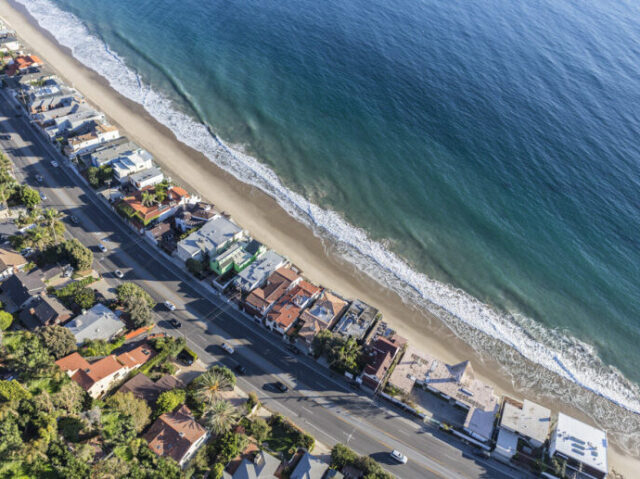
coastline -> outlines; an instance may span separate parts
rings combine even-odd
[[[66,81],[85,95],[88,101],[104,112],[126,135],[153,154],[157,162],[174,180],[212,202],[220,209],[229,213],[257,239],[285,255],[314,282],[334,290],[349,298],[359,298],[380,308],[389,324],[419,348],[452,363],[470,359],[478,376],[495,386],[497,393],[520,397],[524,393],[515,389],[511,380],[501,373],[499,362],[477,353],[437,318],[429,313],[405,303],[402,298],[359,271],[356,267],[332,253],[330,245],[314,235],[312,231],[285,212],[274,199],[256,188],[241,182],[215,165],[203,155],[179,142],[171,131],[151,117],[142,106],[123,97],[111,88],[106,80],[77,61],[68,49],[59,45],[48,32],[41,30],[30,16],[19,6],[6,3],[0,7],[0,13],[16,31],[23,41],[37,53]],[[640,461],[618,453],[613,443],[610,452],[610,464],[618,471],[632,477],[632,473],[640,469]],[[590,423],[594,422],[578,409],[564,405],[560,407],[548,396],[531,398],[556,411],[560,410]],[[527,390],[526,395],[535,396],[531,391]]]

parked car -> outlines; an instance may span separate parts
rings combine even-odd
[[[232,354],[234,353],[234,348],[229,344],[225,342],[224,341],[221,345],[222,349],[226,351],[227,353]]]
[[[405,464],[407,463],[407,456],[403,454],[399,451],[397,450],[393,450],[390,454],[391,458],[395,460],[400,463]]]
[[[301,353],[301,352],[295,345],[291,344],[292,345],[288,345],[287,348],[290,352],[296,355],[302,354]]]
[[[42,192],[39,192],[39,194],[42,200],[47,200],[47,199],[46,195]]]
[[[189,366],[193,364],[194,358],[189,353],[184,350],[183,350],[178,354],[177,359],[178,359],[184,363],[185,365]]]
[[[79,218],[77,216],[73,215],[69,217],[72,224],[77,225],[80,223]]]
[[[173,327],[177,329],[181,327],[181,322],[175,318],[171,318],[169,321],[169,322]]]
[[[118,268],[114,273],[116,277],[121,279],[125,276],[124,275]]]
[[[176,307],[175,304],[168,300],[164,302],[164,306],[171,311],[175,311]]]
[[[237,365],[235,369],[237,373],[241,375],[245,375],[247,372],[247,371],[246,367],[242,365]]]
[[[44,177],[42,175],[38,174],[35,177],[37,182],[42,183],[44,181]]]
[[[59,165],[59,163],[57,161],[53,160],[50,162],[51,166],[56,167],[60,166]]]
[[[107,248],[103,243],[99,243],[98,248],[99,246],[100,251],[104,253],[105,252],[107,252]]]

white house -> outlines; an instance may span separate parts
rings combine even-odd
[[[104,144],[94,150],[91,154],[91,162],[93,166],[98,167],[111,164],[119,159],[120,157],[129,155],[133,152],[141,149],[138,145],[124,137],[121,137],[117,139]]]
[[[205,224],[199,229],[178,243],[177,249],[175,253],[181,260],[186,261],[190,258],[201,260],[204,254],[208,253],[210,257],[213,257],[234,242],[240,239],[244,236],[244,231],[237,225],[222,215],[218,215],[213,219]]]
[[[11,35],[7,35],[7,36],[0,38],[0,52],[4,53],[13,52],[20,50],[21,46],[19,42],[15,36]]]
[[[261,286],[266,283],[267,279],[273,272],[287,264],[287,260],[270,249],[260,256],[250,265],[239,273],[235,279],[236,285],[244,291],[251,291]]]
[[[520,402],[505,396],[503,403],[496,446],[493,455],[498,459],[509,462],[518,450],[519,439],[526,450],[523,452],[531,454],[533,450],[542,446],[549,436],[551,414],[550,410],[531,401],[527,400]]]
[[[51,141],[55,141],[56,137],[63,135],[67,133],[72,133],[91,123],[101,123],[105,121],[105,117],[103,113],[99,112],[87,107],[67,115],[56,118],[51,126],[45,128],[45,132]]]
[[[549,456],[566,461],[567,474],[575,472],[575,477],[582,479],[604,479],[608,474],[607,457],[607,443],[606,432],[586,424],[565,414],[559,413],[556,428],[552,433],[549,448]]]
[[[84,312],[65,325],[74,335],[78,345],[82,344],[85,340],[93,340],[102,339],[107,341],[111,339],[117,334],[124,329],[124,323],[114,312],[102,304],[98,303],[92,308]]]
[[[162,182],[164,179],[164,174],[158,167],[153,167],[148,169],[140,171],[136,173],[129,175],[128,179],[129,183],[137,189],[140,190],[146,187],[155,185]]]
[[[111,164],[113,169],[115,178],[124,183],[130,175],[153,167],[153,157],[149,152],[143,149],[138,149],[127,153],[121,156]]]
[[[116,126],[105,124],[97,124],[89,133],[70,138],[68,139],[68,143],[64,150],[66,155],[70,158],[75,158],[76,156],[89,153],[95,150],[100,145],[109,141],[114,140],[120,137],[119,131]]]

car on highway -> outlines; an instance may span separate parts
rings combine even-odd
[[[235,369],[237,373],[241,375],[245,375],[247,372],[247,368],[241,364],[237,366],[236,367]]]
[[[103,243],[99,243],[98,248],[99,246],[100,251],[104,253],[105,252],[107,252],[107,248]]]
[[[114,275],[118,278],[122,279],[124,276],[124,275],[121,270],[118,269],[114,271]]]
[[[394,450],[390,453],[390,457],[396,461],[403,464],[406,464],[408,459],[406,455],[402,454],[399,450]]]
[[[171,326],[177,329],[181,327],[181,322],[175,318],[171,318],[168,322],[172,325]]]
[[[289,389],[287,385],[280,381],[278,381],[274,383],[274,385],[275,389],[283,393],[288,391]]]
[[[234,352],[234,348],[229,344],[225,342],[224,341],[221,345],[222,349],[228,353],[231,354],[235,353]]]
[[[59,163],[57,161],[53,160],[50,162],[51,166],[56,167],[60,166],[59,165]]]
[[[287,348],[290,352],[296,355],[302,354],[301,353],[301,351],[295,345],[291,344],[292,345],[288,345]]]
[[[74,215],[70,216],[70,218],[71,224],[77,225],[81,222],[80,221],[78,217]]]
[[[42,192],[39,192],[40,198],[43,200],[47,200],[47,199],[46,195]]]
[[[176,307],[175,304],[168,300],[164,302],[164,306],[169,310],[171,311],[175,311]]]
[[[38,175],[35,176],[37,182],[42,183],[44,181],[44,177],[43,176],[38,174]]]

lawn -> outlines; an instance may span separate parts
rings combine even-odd
[[[294,454],[297,449],[296,441],[299,435],[290,428],[280,422],[275,422],[272,427],[271,433],[266,441],[270,450],[277,453],[280,453],[288,459]]]

